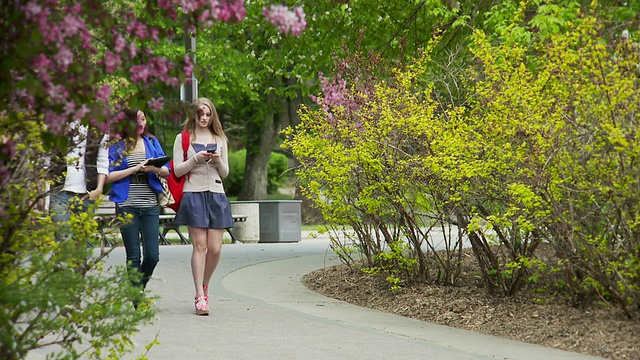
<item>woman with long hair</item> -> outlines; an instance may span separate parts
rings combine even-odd
[[[182,135],[176,136],[173,149],[174,161],[174,173],[177,177],[186,176],[181,203],[174,221],[176,224],[187,225],[192,247],[191,266],[195,289],[195,311],[197,315],[209,315],[208,286],[219,261],[222,244],[223,234],[226,228],[234,227],[230,206],[221,180],[229,174],[227,139],[212,101],[206,98],[198,98],[194,104],[193,110],[184,123],[184,130],[189,132],[190,140],[186,162],[183,157]]]
[[[163,190],[159,177],[165,177],[169,175],[169,168],[167,163],[159,167],[146,164],[152,158],[160,158],[166,156],[157,138],[149,133],[146,115],[143,111],[135,109],[124,109],[125,125],[122,140],[110,146],[109,151],[109,173],[106,182],[112,184],[109,198],[116,204],[116,214],[121,215],[129,214],[134,218],[120,229],[125,248],[127,263],[129,270],[135,270],[140,273],[132,276],[133,285],[139,286],[143,292],[159,260],[159,218],[158,195]],[[141,237],[142,241],[143,257],[140,250]],[[134,300],[134,307],[139,303]]]

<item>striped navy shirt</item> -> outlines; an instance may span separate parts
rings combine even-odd
[[[151,189],[148,183],[136,184],[138,183],[130,183],[129,188],[129,193],[128,198],[119,206],[144,207],[158,206],[157,197],[157,193]],[[130,168],[136,166],[146,159],[146,153],[135,153],[127,156],[128,166]]]

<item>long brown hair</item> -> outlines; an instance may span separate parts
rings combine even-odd
[[[133,109],[125,108],[123,112],[125,116],[123,127],[123,131],[122,135],[125,142],[125,149],[127,152],[132,151],[137,143],[138,137],[137,132],[138,124],[137,117],[137,113],[143,110],[137,109]],[[142,135],[149,137],[155,137],[149,133],[148,127],[149,123],[147,118]]]
[[[191,135],[191,139],[195,138],[196,119],[198,118],[198,114],[199,106],[203,104],[210,108],[211,112],[211,120],[209,125],[209,129],[213,134],[222,138],[227,142],[227,137],[224,131],[221,123],[218,116],[216,108],[212,101],[207,98],[202,97],[199,98],[192,104],[187,117],[183,124],[183,130],[187,130]]]

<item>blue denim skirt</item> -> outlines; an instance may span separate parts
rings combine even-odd
[[[224,229],[233,227],[234,224],[230,204],[225,193],[216,193],[207,191],[205,192],[184,192],[178,211],[174,220],[174,224],[187,225],[193,227],[211,229]]]

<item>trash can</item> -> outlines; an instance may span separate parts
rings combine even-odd
[[[260,236],[259,243],[265,243],[288,242],[297,242],[301,241],[301,200],[261,200],[255,202],[259,204]]]
[[[244,243],[258,243],[260,236],[260,227],[259,204],[255,202],[247,201],[232,201],[230,202],[232,214],[236,215],[243,215],[247,217],[245,222],[235,222],[231,231],[238,241]]]

